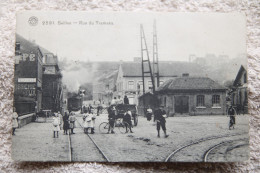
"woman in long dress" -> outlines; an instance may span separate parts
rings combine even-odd
[[[14,107],[12,118],[12,135],[15,135],[15,131],[17,127],[18,129],[18,123],[17,118],[18,120],[18,115],[15,108]]]
[[[74,114],[74,113],[71,112],[69,118],[69,124],[70,122],[69,126],[71,131],[71,134],[75,134],[73,131],[74,127],[75,129],[75,124],[76,118]]]
[[[64,134],[68,135],[66,134],[68,134],[67,131],[69,128],[69,117],[67,112],[65,112],[65,115],[63,117],[63,126]]]

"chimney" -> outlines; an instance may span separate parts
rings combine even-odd
[[[184,73],[183,72],[182,77],[189,77],[189,73]]]

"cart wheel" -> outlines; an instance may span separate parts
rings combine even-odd
[[[137,126],[138,122],[138,116],[136,116],[134,120],[134,126]]]
[[[107,133],[109,128],[109,123],[108,122],[104,122],[100,124],[99,127],[99,132],[103,134]]]
[[[118,131],[119,129],[120,133],[125,133],[126,131],[126,126],[130,127],[129,126],[128,123],[124,122],[121,122],[118,126]],[[129,130],[129,129],[128,128],[128,130]]]

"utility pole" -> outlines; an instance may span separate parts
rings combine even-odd
[[[158,56],[158,51],[157,36],[156,24],[156,20],[154,20],[153,31],[153,76],[155,81],[156,79],[156,85],[157,83],[156,87],[159,87],[160,83],[159,69]]]
[[[155,91],[154,79],[153,76],[151,66],[149,55],[149,53],[146,41],[144,32],[142,24],[140,27],[141,31],[141,50],[142,66],[142,71],[143,87],[143,95],[145,92],[145,74],[150,74],[152,85],[152,90],[154,94]],[[143,52],[146,52],[146,59],[144,55],[145,53]]]
[[[152,83],[152,90],[153,94],[155,91],[154,78],[152,72],[150,61],[148,49],[145,37],[144,30],[142,25],[140,25],[141,44],[141,50],[142,66],[142,73],[143,89],[143,96],[145,93],[145,80],[146,74],[150,74],[151,81]],[[144,96],[143,98],[143,104],[144,114],[146,113],[145,100]],[[146,56],[143,55],[147,54],[146,55]]]

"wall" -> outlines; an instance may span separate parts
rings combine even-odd
[[[175,109],[175,96],[188,96],[189,98],[189,115],[222,115],[226,114],[226,96],[225,92],[214,92],[210,93],[206,92],[199,92],[195,93],[177,93],[159,94],[158,97],[160,104],[164,106],[166,110],[168,116],[173,116],[176,114]],[[220,107],[212,107],[212,95],[220,95]],[[203,107],[197,107],[197,95],[203,95],[205,96],[204,99],[205,106]],[[166,103],[165,101],[166,98]]]

